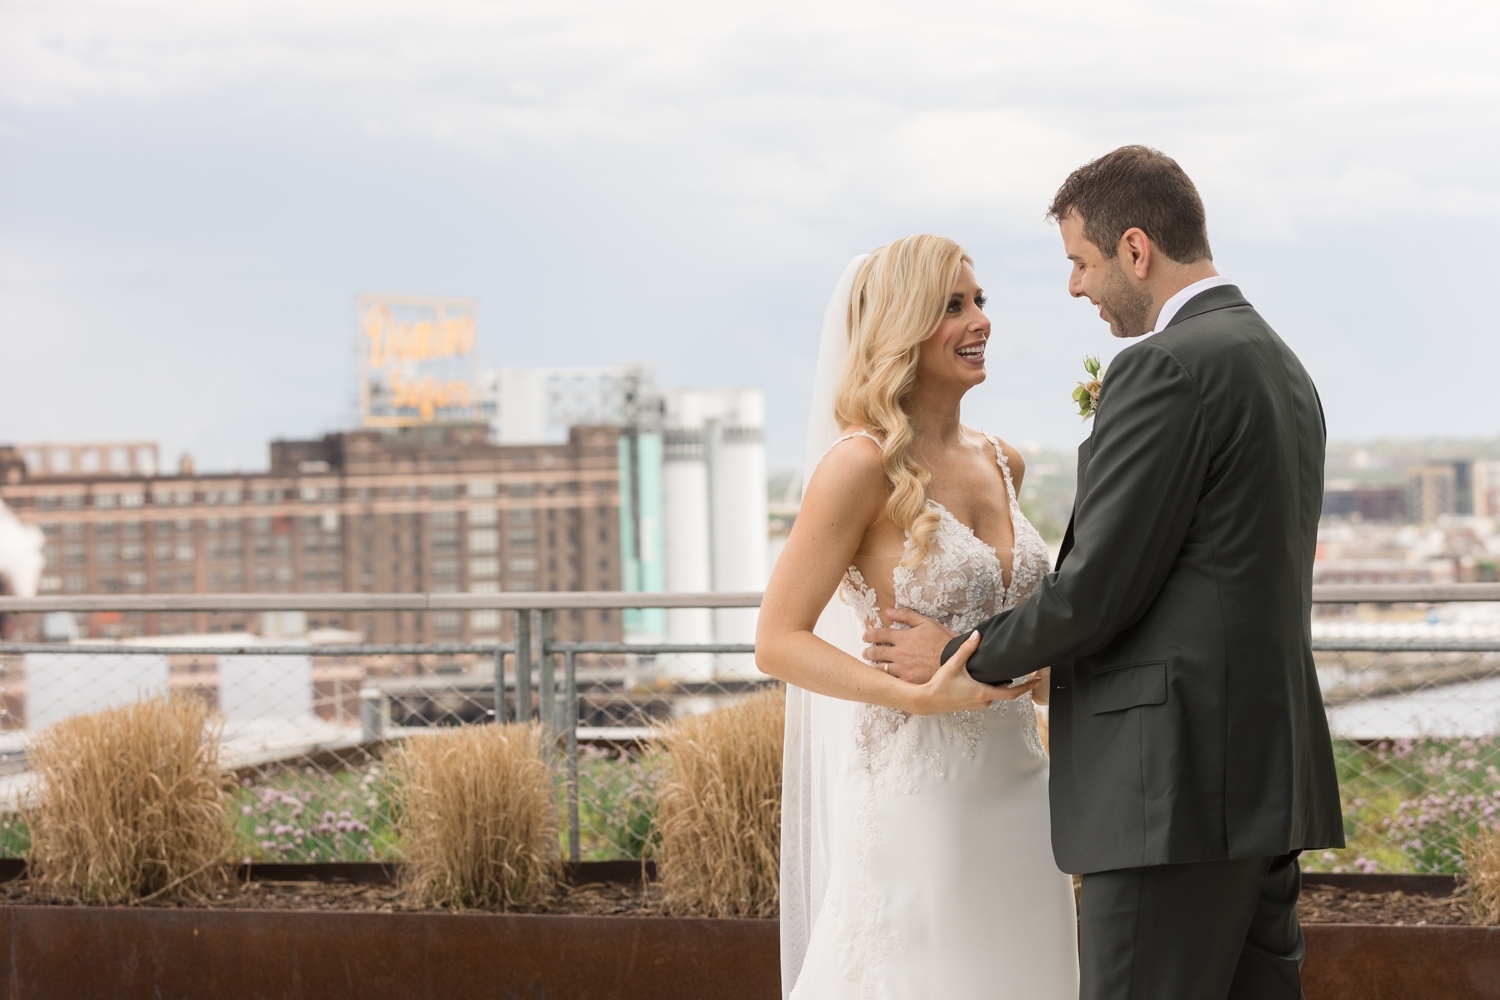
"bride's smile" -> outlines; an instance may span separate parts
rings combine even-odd
[[[936,390],[940,393],[956,392],[960,394],[985,380],[985,353],[992,325],[983,311],[987,301],[983,291],[978,285],[972,268],[965,263],[949,296],[942,318],[930,337],[920,345],[916,379],[924,394]]]

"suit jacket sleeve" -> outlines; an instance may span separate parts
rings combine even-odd
[[[1122,352],[1108,370],[1095,418],[1092,448],[1073,521],[1074,547],[1060,569],[1047,577],[1027,601],[980,624],[981,642],[967,664],[971,675],[982,682],[997,683],[1096,651],[1140,619],[1156,598],[1183,545],[1204,487],[1212,448],[1197,385],[1169,350],[1146,341]],[[943,654],[946,661],[963,640],[962,636],[949,643]]]

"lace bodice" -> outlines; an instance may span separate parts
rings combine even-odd
[[[940,515],[939,525],[922,560],[912,567],[898,565],[892,574],[895,604],[915,610],[955,632],[965,632],[993,615],[1016,606],[1034,591],[1050,567],[1049,553],[1043,540],[1021,511],[1008,463],[996,437],[985,435],[995,452],[1004,482],[1013,529],[1012,578],[1007,586],[999,555],[942,505],[928,499],[927,504]],[[919,759],[939,773],[947,768],[941,747],[922,738],[906,712],[864,703],[855,712],[855,751],[868,773],[884,781],[903,781],[909,764]],[[963,740],[963,756],[973,758],[991,714],[1006,714],[1013,705],[1025,714],[1026,742],[1037,755],[1044,754],[1029,694],[1013,702],[996,701],[989,710],[962,711],[935,716],[944,744]],[[840,596],[867,628],[880,625],[877,596],[856,567],[850,565],[841,581]],[[857,431],[839,439],[834,444],[859,435],[881,443],[867,432]],[[913,542],[908,533],[903,551],[909,555]]]
[[[1004,582],[1003,565],[997,553],[939,503],[928,499],[927,506],[939,513],[940,523],[925,557],[915,567],[897,566],[893,574],[893,597],[898,607],[911,608],[956,632],[965,632],[993,615],[1013,607],[1030,596],[1050,568],[1050,557],[1045,542],[1021,511],[1007,459],[996,438],[986,435],[992,446],[1005,483],[1014,538],[1010,585]],[[841,583],[841,595],[867,626],[879,625],[876,595],[856,567],[850,565]],[[911,552],[912,539],[907,535],[904,554]],[[839,440],[869,435],[857,432]]]

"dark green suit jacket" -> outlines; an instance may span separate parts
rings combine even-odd
[[[1190,298],[1165,330],[1124,349],[1107,369],[1090,439],[1080,448],[1077,498],[1058,567],[1026,602],[985,622],[968,670],[980,681],[996,682],[1051,665],[1051,825],[1055,859],[1064,872],[1083,873],[1141,866],[1280,855],[1293,850],[1343,846],[1341,810],[1331,745],[1310,640],[1312,570],[1322,498],[1325,434],[1320,400],[1303,365],[1233,286],[1218,286]]]

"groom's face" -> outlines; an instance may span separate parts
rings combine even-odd
[[[1075,297],[1086,297],[1098,308],[1100,317],[1108,323],[1113,335],[1120,338],[1138,337],[1148,332],[1152,303],[1151,293],[1126,270],[1124,253],[1107,259],[1100,248],[1083,235],[1084,222],[1077,212],[1069,212],[1059,223],[1067,257],[1073,263],[1068,285],[1070,294]]]

